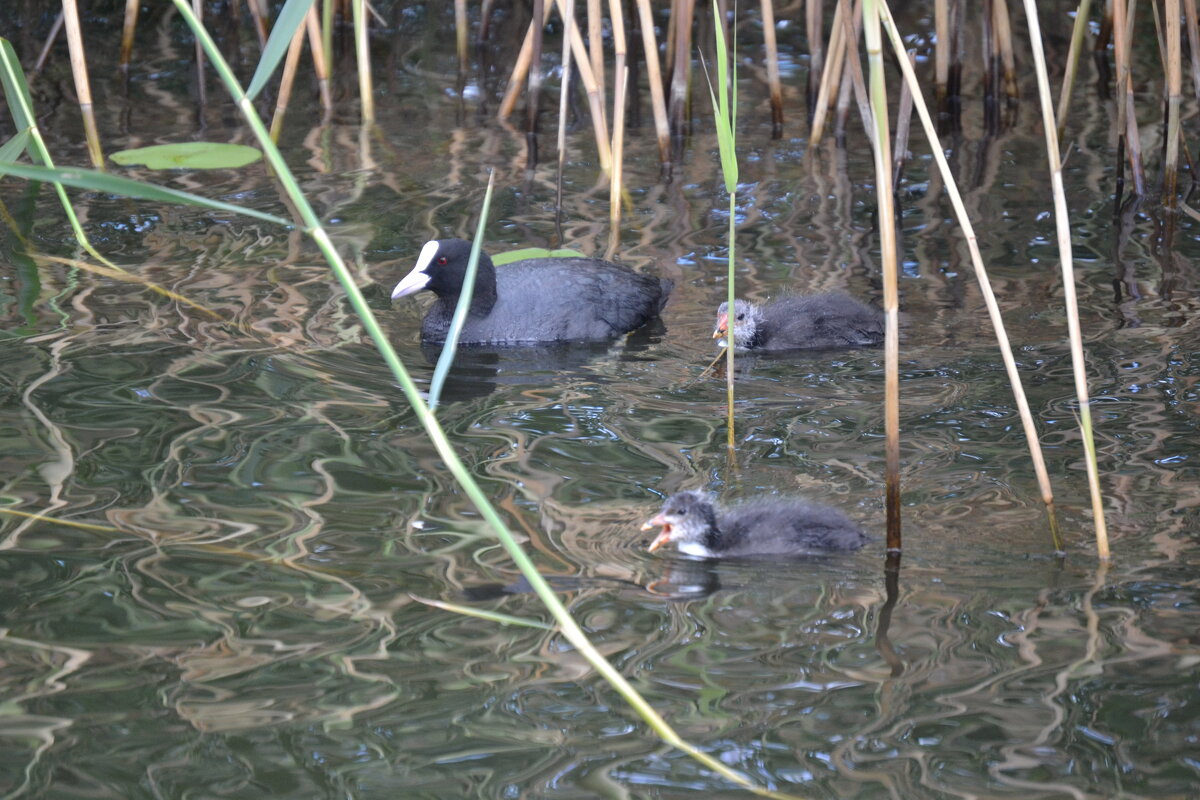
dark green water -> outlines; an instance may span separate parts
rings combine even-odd
[[[724,295],[725,207],[709,123],[702,111],[671,184],[659,182],[654,140],[646,128],[627,144],[629,195],[619,257],[677,281],[661,325],[611,346],[465,354],[439,415],[462,456],[545,574],[570,577],[562,597],[598,646],[686,739],[767,786],[805,797],[1194,797],[1200,795],[1200,487],[1198,472],[1197,222],[1183,215],[1170,242],[1150,205],[1112,223],[1113,148],[1088,66],[1066,174],[1113,566],[1097,570],[1042,143],[1027,83],[1017,130],[985,138],[973,96],[952,153],[1037,416],[1070,554],[1055,560],[1021,429],[961,237],[921,143],[902,186],[902,450],[905,554],[890,604],[883,569],[883,370],[880,350],[744,359],[738,386],[737,465],[725,456],[724,382],[705,376],[715,306]],[[746,796],[657,739],[559,635],[450,614],[412,601],[413,594],[546,620],[534,595],[493,591],[519,576],[446,470],[314,250],[298,236],[234,217],[74,192],[75,204],[100,251],[139,276],[216,312],[223,321],[136,283],[60,263],[33,263],[6,226],[0,288],[0,473],[3,508],[51,519],[0,515],[1,794],[14,797],[665,798]],[[473,232],[489,166],[498,172],[488,248],[555,243],[553,170],[524,171],[522,135],[454,98],[450,18],[415,9],[380,39],[380,131],[364,136],[347,110],[324,129],[301,107],[284,138],[286,153],[419,381],[432,373],[417,337],[422,301],[386,302],[386,292],[428,238]],[[782,36],[790,118],[784,140],[772,141],[762,85],[744,69],[738,285],[745,296],[840,287],[876,302],[880,296],[870,157],[855,128],[847,152],[824,145],[805,162],[800,25]],[[795,493],[840,506],[876,538],[862,554],[800,563],[708,563],[646,550],[640,527],[668,492],[704,488],[726,500]],[[178,20],[150,14],[128,99],[97,69],[101,134],[108,150],[193,137],[196,112]],[[565,244],[601,255],[608,240],[607,201],[585,125],[570,139]],[[35,252],[82,259],[51,195],[5,180],[5,204]],[[170,185],[286,214],[271,181],[255,170],[152,176]],[[58,63],[36,91],[57,159],[83,165],[76,112],[61,94],[67,66]],[[204,138],[247,141],[230,107],[206,108]],[[1140,96],[1148,120],[1158,113],[1153,87]]]

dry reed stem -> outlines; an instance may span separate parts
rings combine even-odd
[[[607,257],[611,260],[615,257],[620,238],[623,185],[623,153],[626,97],[628,77],[628,68],[620,63],[620,71],[615,73],[613,131],[613,140],[612,149],[613,163],[610,178],[610,227]],[[615,4],[621,0],[611,0]]]
[[[881,7],[886,0],[865,0],[863,7],[863,29],[869,69],[868,84],[876,136],[872,147],[875,171],[878,225],[880,236],[885,322],[885,466],[887,526],[887,548],[892,552],[902,548],[900,506],[899,448],[900,444],[899,417],[898,260],[895,209],[891,181],[888,109],[880,28]]]
[[[1091,0],[1080,0],[1076,13],[1068,55],[1063,83],[1061,87],[1056,117],[1056,127],[1057,135],[1061,142],[1064,134],[1066,122],[1069,112],[1069,103],[1076,77],[1084,38],[1087,31],[1088,17],[1090,10]]]
[[[254,29],[259,42],[260,48],[265,47],[268,36],[268,23],[267,25],[268,14],[265,8],[260,4],[259,0],[246,0],[248,10],[254,24]]]
[[[606,174],[610,169],[612,161],[604,107],[603,98],[590,66],[589,58],[578,26],[574,20],[569,28],[572,52],[588,97],[592,118],[594,135],[601,167]],[[561,16],[564,16],[563,8],[565,0],[555,0]]]
[[[355,46],[362,121],[368,124],[375,122],[375,112],[369,43],[369,16],[367,12],[367,0],[351,0],[353,12],[355,35]]]
[[[1182,87],[1181,38],[1180,20],[1182,15],[1179,0],[1165,0],[1167,81],[1166,148],[1163,189],[1164,203],[1170,210],[1177,207],[1178,165],[1180,135],[1180,112]]]
[[[843,72],[835,105],[834,122],[834,134],[836,146],[842,147],[845,143],[846,129],[849,114],[850,94],[857,88],[853,83],[850,72],[854,64],[858,62],[857,56],[843,59]],[[854,41],[854,51],[858,50],[858,37],[851,34],[846,34],[847,41]],[[865,128],[869,131],[874,130],[869,120],[869,115],[863,116]],[[866,95],[859,95],[856,91],[856,100],[861,104],[866,103]],[[856,0],[857,13],[861,12],[861,0]]]
[[[482,45],[486,42],[490,27],[491,12],[494,5],[494,0],[483,0],[480,7],[480,22],[479,33],[476,41],[478,45]],[[326,0],[327,3],[332,0]]]
[[[675,28],[682,0],[670,0],[670,10],[668,16],[667,27],[665,39],[666,52],[665,53],[665,63],[668,67],[668,77],[673,76],[673,71],[675,55],[676,39]]]
[[[1014,51],[1012,41],[1012,34],[1010,14],[1006,0],[995,0],[994,11],[995,16],[994,27],[999,47],[1001,62],[1003,66],[1003,82],[1006,97],[1010,106],[1014,105],[1019,98],[1019,92],[1016,75],[1016,68]]]
[[[805,31],[809,44],[810,55],[806,94],[810,123],[816,113],[819,88],[824,80],[824,41],[822,0],[807,0],[805,17],[806,21]],[[834,29],[838,28],[835,20]]]
[[[119,68],[127,71],[130,62],[134,37],[141,4],[140,0],[126,0],[126,4],[122,32],[122,36],[119,60]]]
[[[1164,76],[1168,73],[1166,45],[1162,23],[1159,12],[1157,3],[1152,3],[1151,6],[1153,19],[1155,28],[1157,51],[1160,61],[1160,67]]]
[[[949,73],[950,53],[949,30],[949,15],[948,0],[935,0],[935,77],[937,106],[941,108],[946,96]]]
[[[322,8],[320,17],[321,21],[320,29],[321,47],[319,52],[323,55],[324,65],[324,71],[327,77],[331,79],[333,70],[333,38],[334,16],[334,5],[342,0],[321,0]],[[314,45],[314,54],[317,50]]]
[[[1054,203],[1055,215],[1075,383],[1085,447],[1092,457],[1086,458],[1089,485],[1095,522],[1098,558],[1106,562],[1110,557],[1104,512],[1092,437],[1092,422],[1073,266],[1070,220],[1066,200],[1058,143],[1053,118],[1052,103],[1035,0],[1024,0],[1036,70]]]
[[[965,39],[963,29],[965,13],[963,0],[951,0],[949,20],[950,36],[950,58],[946,106],[938,111],[947,114],[950,118],[950,124],[956,129],[960,127],[962,78]]]
[[[781,138],[783,129],[783,111],[782,92],[778,60],[773,0],[761,0],[761,10],[764,35],[765,56],[767,61],[767,69],[772,115],[772,138]]]
[[[270,131],[270,137],[273,142],[278,142],[279,135],[282,128],[288,105],[293,88],[297,67],[303,47],[303,43],[306,32],[306,24],[297,26],[288,50],[281,76],[280,84],[274,112],[271,120]]]
[[[468,70],[468,49],[469,29],[467,7],[466,0],[454,0],[456,39],[456,48],[458,59],[458,69],[460,77],[465,75]]]
[[[908,151],[908,143],[910,134],[911,120],[913,105],[913,89],[906,80],[902,85],[897,114],[896,133],[892,162],[893,166],[893,190],[897,192]],[[910,66],[915,65],[917,51],[909,49],[906,56]]]
[[[32,71],[36,73],[40,72],[43,68],[48,57],[58,36],[62,30],[64,22],[64,13],[60,10],[42,47],[36,60]]]
[[[849,85],[843,79],[838,101],[838,125],[839,133],[844,135],[844,126],[850,91],[853,91],[860,113],[860,117],[869,142],[873,142],[875,133],[865,80],[858,54],[858,44],[861,37],[861,12],[863,0],[855,0],[855,5],[852,13],[842,17],[846,46],[845,69],[849,74]]]
[[[87,70],[87,64],[76,0],[63,0],[62,5],[73,77],[86,137],[88,152],[93,165],[98,170],[104,170],[104,160],[100,144]]]
[[[572,14],[570,24],[564,24],[564,28],[568,31],[571,49],[588,97],[594,132],[601,168],[606,174],[611,168],[611,152],[602,99],[590,64],[590,60],[578,26]],[[511,114],[530,66],[533,48],[535,19],[528,30],[507,88],[497,113],[498,118],[505,119]],[[560,16],[566,20],[565,0],[555,0]],[[553,5],[546,3],[544,14],[547,19]]]
[[[1145,171],[1143,163],[1140,133],[1137,122],[1133,80],[1130,68],[1125,82],[1126,132],[1126,145],[1136,191],[1139,196],[1145,196],[1146,192]],[[1131,0],[1128,6],[1128,27],[1125,37],[1125,61],[1127,65],[1131,64],[1130,48],[1134,29],[1134,12],[1136,8],[1136,0]]]
[[[527,169],[535,168],[538,160],[537,145],[538,121],[542,80],[541,66],[543,49],[544,26],[534,26],[531,53],[531,61],[528,73],[528,84],[526,94],[526,129]],[[533,19],[544,18],[547,4],[546,0],[533,0],[532,9]]]
[[[1133,31],[1133,12],[1136,4],[1134,0],[1127,6],[1125,0],[1113,0],[1113,42],[1117,74],[1116,104],[1118,111],[1118,123],[1119,147],[1122,141],[1130,167],[1130,171],[1134,184],[1134,193],[1139,196],[1145,196],[1145,181],[1142,167],[1140,142],[1133,102],[1133,92],[1129,54],[1129,40]]]
[[[1193,85],[1193,90],[1200,99],[1200,28],[1198,24],[1196,0],[1185,0],[1184,6],[1188,37]]]
[[[612,168],[610,172],[610,223],[608,253],[609,258],[614,257],[619,242],[622,205],[623,153],[628,70],[626,66],[627,46],[621,0],[609,0],[609,6],[614,48],[614,86],[612,144]]]
[[[823,76],[817,88],[815,100],[811,100],[810,107],[811,128],[809,139],[810,148],[818,142],[823,134],[823,129],[831,92],[830,84],[833,67],[823,70]],[[831,60],[836,61],[839,69],[841,65],[840,57],[844,52],[845,46],[844,42],[845,36],[842,20],[845,10],[846,0],[838,0],[834,15],[833,25],[830,35],[829,49]]]
[[[651,95],[651,103],[661,163],[665,165],[670,162],[669,127],[653,20],[649,0],[637,0],[647,74]]]
[[[842,17],[843,22],[840,26],[837,19],[833,20],[833,25],[840,29],[835,49],[833,32],[831,28],[830,44],[828,50],[829,55],[824,68],[828,76],[829,86],[826,97],[827,101],[826,113],[829,109],[828,101],[839,93],[847,54],[850,44],[847,40],[845,20],[850,14],[849,5],[844,5]]]
[[[603,98],[606,94],[605,68],[603,46],[603,21],[601,9],[601,0],[587,0],[587,14],[588,32],[587,49],[591,68],[598,94]]]
[[[902,60],[900,64],[906,83],[910,86],[918,115],[924,129],[934,160],[943,179],[948,196],[967,245],[972,265],[996,336],[997,342],[1017,407],[1044,503],[1053,521],[1053,493],[1040,444],[1039,436],[1023,386],[1000,310],[984,264],[975,231],[950,167],[928,108],[920,91],[920,85],[913,67]],[[900,53],[904,43],[885,2],[880,6],[894,52]]]
[[[562,225],[562,205],[564,175],[566,155],[566,121],[572,69],[570,38],[565,35],[562,39],[562,49],[561,60],[563,73],[560,88],[557,139],[557,156],[555,217],[557,238],[560,248],[563,244]],[[564,29],[569,29],[574,19],[574,0],[568,0],[563,9]]]
[[[691,71],[691,33],[694,17],[694,0],[678,0],[678,5],[673,5],[672,15],[674,44],[673,51],[674,57],[668,106],[668,116],[673,135],[680,136],[685,134]]]
[[[982,26],[982,32],[984,60],[984,110],[985,128],[990,134],[998,131],[998,117],[997,113],[999,74],[999,63],[998,48],[994,28],[995,14],[994,10],[995,0],[983,0],[983,8],[980,14]]]
[[[613,41],[614,63],[614,81],[621,83],[623,74],[627,75],[625,67],[628,55],[625,21],[621,0],[609,0],[609,12]],[[617,97],[619,93],[614,90],[614,110],[613,115],[614,123],[613,128],[615,141],[617,131],[622,127],[616,123],[617,111],[625,105],[623,98]]]
[[[324,121],[328,120],[333,110],[333,104],[327,64],[329,60],[325,51],[325,45],[315,5],[310,9],[306,19],[306,25],[313,61],[314,71],[317,77],[318,89],[324,114]]]
[[[197,94],[198,114],[203,119],[207,105],[206,71],[204,67],[206,57],[201,43],[198,38],[195,43],[195,61]],[[203,7],[202,0],[192,0],[192,11],[203,24]]]
[[[506,119],[512,114],[525,83],[532,60],[534,38],[538,25],[536,18],[530,23],[507,84],[505,93],[498,108],[497,115],[498,119]],[[544,8],[541,26],[545,25],[551,13],[551,7],[548,3]]]

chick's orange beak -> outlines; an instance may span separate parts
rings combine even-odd
[[[657,526],[661,526],[662,530],[649,546],[648,551],[653,552],[669,542],[671,539],[671,525],[664,519],[662,513],[648,520],[640,529],[644,531],[651,530]]]
[[[718,338],[725,335],[727,333],[728,325],[728,313],[721,313],[718,315],[716,327],[711,338]]]

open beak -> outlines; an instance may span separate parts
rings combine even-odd
[[[718,315],[716,327],[711,337],[715,339],[726,335],[728,327],[728,313],[722,313]]]
[[[645,531],[654,529],[660,525],[662,529],[658,535],[648,547],[648,552],[653,552],[671,541],[671,534],[672,528],[669,522],[666,521],[661,513],[660,513],[642,525],[641,530]]]

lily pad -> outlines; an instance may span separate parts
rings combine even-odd
[[[262,159],[262,153],[256,148],[244,145],[212,142],[186,142],[173,144],[158,145],[115,152],[109,157],[116,163],[123,166],[141,164],[151,169],[176,169],[180,168],[199,169],[238,168]]]
[[[584,257],[583,253],[570,249],[551,249],[531,247],[507,252],[492,256],[493,264],[497,266],[521,260],[544,258],[569,258]]]

